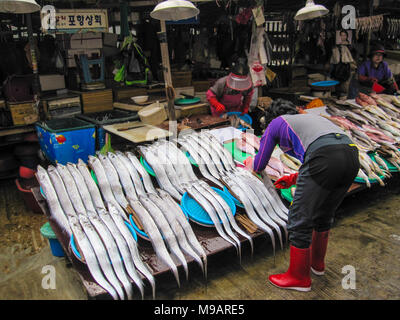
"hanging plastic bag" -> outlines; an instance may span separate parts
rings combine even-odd
[[[263,64],[262,66],[259,61],[255,61],[251,64],[250,68],[250,72],[254,88],[255,87],[262,86],[262,85],[266,85],[265,68],[264,70]]]

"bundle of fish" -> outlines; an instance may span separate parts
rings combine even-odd
[[[123,287],[129,299],[132,298],[131,278],[138,287],[143,297],[144,291],[143,281],[138,271],[150,282],[154,299],[155,296],[155,281],[151,270],[141,259],[136,242],[123,220],[129,221],[128,215],[134,215],[137,226],[146,232],[156,254],[173,272],[177,282],[180,286],[178,270],[167,248],[175,255],[182,264],[188,277],[187,262],[181,250],[196,259],[206,276],[207,262],[206,255],[181,209],[168,193],[154,188],[149,176],[135,156],[129,152],[125,154],[119,152],[106,155],[90,156],[88,163],[96,175],[99,187],[95,183],[85,163],[80,160],[78,164],[49,166],[48,171],[38,166],[38,177],[45,194],[52,218],[69,236],[74,235],[74,239],[95,281],[108,292],[114,299],[125,298]]]
[[[400,153],[398,149],[395,145],[400,141],[400,99],[394,96],[381,94],[379,95],[373,93],[369,95],[361,93],[355,98],[356,103],[349,104],[346,109],[337,106],[329,105],[326,110],[331,116],[322,115],[343,129],[357,146],[359,150],[361,167],[358,176],[366,182],[367,186],[370,186],[369,179],[376,179],[381,185],[385,185],[381,178],[386,177],[390,175],[388,167],[383,158],[398,169],[400,169]],[[367,152],[377,152],[374,156],[377,163],[371,160]]]
[[[125,153],[117,152],[106,155],[97,154],[97,157],[89,156],[88,163],[95,173],[104,199],[120,208],[121,215],[130,214],[138,227],[146,233],[158,258],[164,262],[172,271],[179,286],[180,282],[177,266],[172,259],[170,253],[174,255],[182,265],[188,280],[188,267],[183,251],[190,256],[198,263],[206,278],[207,274],[207,255],[198,241],[192,229],[180,207],[168,193],[160,189],[155,189],[148,174],[134,155],[129,152]]]
[[[239,239],[232,230],[249,240],[251,247],[251,251],[253,254],[253,241],[251,237],[239,227],[234,218],[232,211],[226,201],[205,182],[196,176],[188,159],[185,155],[173,142],[163,141],[157,142],[150,146],[139,146],[140,151],[154,171],[160,187],[176,199],[180,200],[185,192],[199,203],[202,208],[207,212],[217,231],[220,236],[236,248],[240,260],[241,262],[241,243]],[[197,161],[196,153],[193,153],[193,158]],[[214,179],[212,179],[216,182],[222,187],[221,183]],[[198,162],[201,168],[202,164]]]
[[[284,176],[284,175],[291,174],[298,171],[300,165],[297,160],[291,157],[284,153],[276,146],[276,150],[271,157],[264,171],[271,179],[276,180]],[[254,157],[258,151],[260,147],[260,138],[249,132],[242,132],[240,139],[236,139],[236,147],[240,150]]]
[[[203,177],[220,187],[226,186],[233,196],[235,196],[243,205],[250,220],[259,228],[267,233],[271,238],[275,253],[275,237],[273,231],[275,229],[281,244],[283,248],[282,236],[280,226],[284,229],[287,238],[286,221],[287,223],[287,209],[283,204],[270,179],[265,174],[263,178],[264,183],[257,177],[253,175],[245,169],[236,167],[232,156],[213,135],[208,132],[203,132],[200,134],[192,134],[181,137],[178,142],[190,155],[196,162]]]
[[[72,164],[65,166],[58,164],[57,167],[49,166],[47,170],[39,166],[37,176],[45,195],[50,212],[50,217],[63,231],[69,238],[73,234],[75,242],[94,280],[102,287],[115,299],[133,298],[133,290],[132,281],[136,284],[143,298],[144,294],[144,284],[138,270],[149,281],[153,289],[153,297],[155,293],[155,284],[154,279],[147,265],[141,260],[136,242],[125,223],[118,208],[111,202],[106,201],[107,209],[104,204],[98,189],[91,176],[86,165],[81,160],[78,165]]]

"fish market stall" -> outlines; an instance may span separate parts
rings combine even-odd
[[[193,133],[178,140],[178,146],[165,140],[137,147],[139,152],[155,174],[155,180],[151,177],[137,157],[131,152],[118,152],[105,155],[89,156],[88,166],[81,160],[76,164],[49,166],[47,170],[39,166],[37,175],[42,191],[35,190],[35,197],[48,216],[51,225],[69,259],[78,272],[90,297],[97,298],[102,296],[123,299],[136,297],[134,286],[138,288],[142,297],[149,282],[155,297],[155,283],[160,275],[172,272],[178,285],[181,281],[179,271],[182,267],[188,279],[190,264],[197,264],[207,278],[207,258],[222,251],[233,250],[241,261],[244,244],[249,243],[252,254],[256,237],[266,235],[275,251],[275,241],[279,242],[281,249],[287,236],[286,226],[287,210],[275,190],[268,177],[263,177],[263,181],[235,165],[232,155],[208,132],[199,134]],[[189,151],[192,163],[188,157]]]
[[[90,299],[109,299],[110,297],[106,290],[105,290],[96,283],[88,270],[87,266],[75,255],[70,244],[70,238],[66,237],[57,223],[51,219],[49,210],[45,200],[37,186],[33,191],[34,196],[39,205],[48,218],[52,229],[60,242],[65,254],[72,265],[78,273],[87,294]],[[224,251],[234,251],[234,246],[222,240],[211,228],[198,225],[192,224],[193,229],[199,241],[203,246],[208,258]],[[142,260],[147,263],[153,271],[154,276],[156,280],[162,279],[166,281],[172,281],[168,268],[155,254],[152,248],[145,239],[138,238]],[[264,237],[264,233],[260,230],[252,229],[253,226],[249,225],[250,234],[256,244],[260,237]],[[193,270],[194,259],[189,256],[186,257],[189,270]],[[243,218],[244,210],[237,206],[237,217]],[[246,239],[239,236],[243,246],[246,248]],[[183,266],[178,262],[176,262],[180,271]],[[138,293],[136,299],[140,298]]]

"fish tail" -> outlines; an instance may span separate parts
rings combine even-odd
[[[204,271],[204,277],[207,284],[208,275],[207,272],[207,256],[205,256],[203,257]]]
[[[180,283],[179,274],[176,266],[174,265],[172,266],[170,266],[173,272],[175,278],[177,282],[179,288],[181,287]]]

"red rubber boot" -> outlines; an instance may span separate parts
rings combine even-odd
[[[329,233],[329,230],[322,232],[317,232],[314,230],[312,235],[311,254],[311,271],[316,275],[324,275],[325,271],[325,265],[324,261],[327,249]]]
[[[269,281],[274,285],[280,288],[285,289],[291,289],[299,291],[311,291],[311,286],[310,267],[311,257],[310,259],[311,253],[310,248],[302,249],[290,246],[290,263],[289,268],[286,273],[273,275],[269,276]]]

